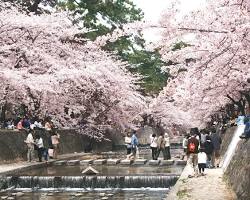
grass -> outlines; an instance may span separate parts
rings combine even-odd
[[[190,197],[189,193],[188,195],[189,190],[185,188],[184,189],[180,189],[177,193],[177,195],[178,199],[182,199],[186,197]]]

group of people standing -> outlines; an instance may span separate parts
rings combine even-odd
[[[150,138],[151,144],[150,142],[150,147],[152,151],[152,158],[153,160],[157,160],[161,151],[163,154],[163,159],[166,160],[171,159],[170,150],[170,139],[168,134],[167,133],[163,134],[162,132],[158,138],[155,133],[151,135]]]
[[[219,167],[220,157],[220,148],[222,141],[221,137],[220,137],[219,133],[217,133],[215,128],[213,127],[210,132],[207,131],[203,131],[199,132],[198,128],[192,128],[190,131],[190,135],[188,135],[184,138],[183,143],[184,152],[186,153],[188,162],[194,169],[195,174],[197,175],[198,169],[200,174],[204,175],[204,172],[205,168],[210,168]]]
[[[58,148],[60,136],[55,130],[52,130],[48,132],[49,136],[46,142],[44,141],[42,135],[41,137],[41,132],[39,133],[33,130],[29,130],[28,136],[24,142],[26,143],[28,149],[27,156],[27,160],[30,162],[34,160],[34,152],[36,149],[39,162],[42,162],[42,159],[43,157],[46,162],[50,158],[56,159],[57,157],[58,152]]]

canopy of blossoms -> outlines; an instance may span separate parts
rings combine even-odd
[[[250,65],[250,8],[249,1],[227,0],[206,0],[202,7],[186,14],[181,16],[181,1],[175,0],[162,16],[160,27],[164,30],[162,34],[163,40],[155,46],[161,49],[161,54],[166,61],[172,61],[173,65],[168,67],[173,77],[161,93],[158,98],[151,103],[150,108],[153,115],[167,125],[177,124],[186,127],[204,127],[212,115],[230,102],[228,96],[236,100],[240,97],[240,91],[249,91]],[[179,49],[174,49],[174,44],[183,42],[183,48]]]
[[[0,98],[0,103],[2,104],[7,102],[17,106],[21,104],[28,106],[29,112],[39,117],[52,116],[60,127],[82,128],[86,134],[92,134],[98,137],[101,127],[111,126],[117,128],[124,128],[127,126],[134,126],[133,121],[136,117],[145,107],[145,99],[136,90],[137,88],[134,83],[138,81],[138,77],[133,76],[125,69],[126,63],[119,61],[115,56],[108,54],[100,49],[98,42],[91,42],[78,37],[79,30],[73,26],[66,13],[43,14],[41,15],[24,14],[10,4],[4,3],[0,3]]]

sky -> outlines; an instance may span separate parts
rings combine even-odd
[[[156,23],[158,22],[161,16],[161,14],[170,4],[171,0],[133,0],[134,3],[140,8],[141,8],[144,13],[144,20],[147,21],[151,22]],[[180,0],[180,10],[181,12],[179,16],[180,17],[195,9],[199,8],[206,4],[206,0]],[[160,40],[160,30],[154,29],[148,29],[143,32],[144,34],[144,38],[145,38],[147,42],[156,42]]]

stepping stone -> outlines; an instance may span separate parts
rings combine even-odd
[[[161,166],[165,166],[172,165],[174,164],[174,160],[161,160],[160,163]]]
[[[187,163],[187,161],[185,160],[175,160],[175,165],[186,165]]]
[[[82,172],[83,174],[90,175],[95,175],[99,173],[98,171],[93,168],[93,167],[90,166],[88,167],[84,170]]]
[[[149,165],[156,165],[154,166],[159,165],[160,161],[161,160],[149,160]]]
[[[134,165],[144,165],[147,161],[147,159],[137,159],[134,161]]]
[[[61,166],[61,165],[65,165],[67,161],[65,160],[59,160],[61,161],[56,161],[52,164],[54,165]]]
[[[107,161],[107,165],[115,165],[119,163],[120,161],[120,159],[108,159]]]
[[[94,160],[93,163],[95,165],[102,165],[106,163],[108,161],[105,159],[97,159],[99,160]]]
[[[72,166],[77,165],[81,162],[78,160],[69,160],[68,162],[67,160],[67,165]]]
[[[133,162],[133,160],[125,159],[126,160],[121,160],[120,164],[123,165],[131,165]]]
[[[93,162],[93,160],[81,160],[80,163],[80,165],[86,165],[94,163]]]

